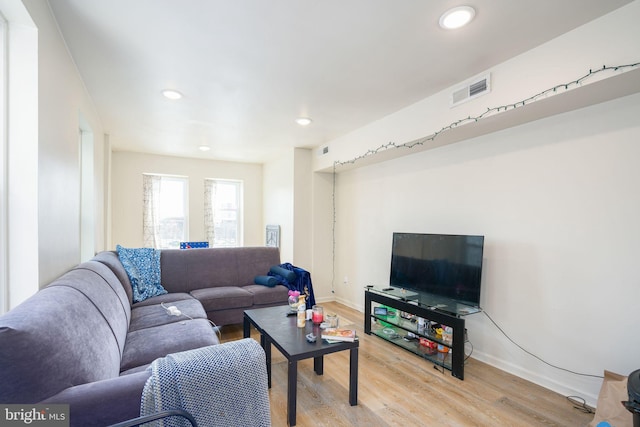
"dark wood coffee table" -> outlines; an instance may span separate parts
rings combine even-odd
[[[244,311],[244,338],[249,337],[252,324],[260,334],[260,343],[265,352],[268,377],[268,385],[271,389],[271,343],[286,357],[288,364],[288,383],[287,404],[288,424],[293,427],[296,423],[297,377],[297,364],[299,360],[314,358],[314,370],[317,375],[323,375],[323,355],[345,350],[350,350],[349,402],[351,406],[357,405],[358,369],[358,353],[359,341],[330,344],[320,338],[321,331],[317,325],[313,325],[311,321],[307,321],[305,328],[297,328],[296,323],[296,316],[286,316],[290,309],[289,305],[249,310]],[[308,343],[305,336],[312,332],[317,336],[316,343]]]

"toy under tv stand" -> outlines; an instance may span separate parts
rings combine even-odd
[[[480,312],[479,308],[467,305],[448,299],[421,292],[407,291],[408,298],[403,298],[404,294],[400,288],[379,287],[367,286],[365,290],[365,309],[364,332],[369,335],[373,334],[416,354],[437,365],[451,371],[452,376],[464,380],[464,363],[465,323],[464,316]],[[429,321],[448,326],[453,329],[453,336],[450,343],[446,342],[441,336],[437,336],[429,327]],[[373,306],[385,306],[396,311],[395,315],[374,314]],[[419,343],[420,337],[439,346],[449,348],[446,352],[434,350]],[[418,325],[417,317],[427,320],[427,327],[423,328]],[[407,342],[403,337],[410,332],[417,338]],[[414,318],[410,319],[401,316],[401,311]]]

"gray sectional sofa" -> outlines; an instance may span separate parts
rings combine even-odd
[[[71,425],[107,425],[139,416],[141,392],[151,373],[146,369],[153,360],[174,353],[218,344],[219,340],[210,320],[220,326],[241,322],[244,309],[286,304],[288,289],[281,285],[270,287],[254,284],[254,276],[267,274],[271,266],[280,264],[278,248],[243,248],[168,250],[161,251],[161,268],[162,284],[168,293],[133,304],[130,280],[116,252],[102,252],[89,261],[79,265],[0,318],[0,403],[70,403]],[[164,308],[168,306],[176,306],[182,314],[171,317]]]
[[[94,259],[108,266],[115,273],[125,289],[128,297],[134,308],[162,303],[174,305],[181,310],[186,305],[192,304],[194,299],[200,302],[210,320],[219,326],[241,323],[243,319],[243,312],[247,309],[287,304],[288,290],[284,285],[268,287],[254,283],[255,276],[267,275],[271,267],[280,264],[279,249],[274,247],[243,247],[241,248],[215,248],[180,250],[161,250],[161,283],[168,293],[134,304],[131,289],[131,284],[124,268],[116,252],[107,251],[99,253]]]

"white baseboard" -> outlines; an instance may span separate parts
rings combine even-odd
[[[596,407],[598,395],[573,388],[559,382],[553,379],[522,368],[513,364],[480,351],[476,349],[473,353],[472,357],[491,366],[504,371],[565,396],[578,396],[584,399],[587,405],[592,407]],[[352,302],[339,297],[332,296],[317,299],[316,301],[320,303],[327,302],[337,302],[360,312],[364,314],[364,306],[353,304]],[[602,381],[597,379],[593,380]]]
[[[342,298],[333,296],[329,296],[331,297],[324,297],[316,298],[316,303],[336,302],[353,309],[358,311],[362,313],[364,313],[364,307],[359,305],[354,305],[352,302]]]
[[[491,366],[499,369],[553,391],[564,396],[578,396],[584,399],[588,406],[595,407],[597,402],[598,396],[587,392],[570,387],[546,376],[542,376],[536,373],[520,367],[508,362],[482,352],[476,349],[473,353],[472,357]]]

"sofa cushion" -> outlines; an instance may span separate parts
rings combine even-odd
[[[60,392],[67,387],[117,377],[120,370],[120,353],[114,332],[94,303],[78,289],[68,286],[49,286],[35,294],[0,318],[0,403],[34,403]],[[80,273],[95,277],[94,273],[86,271],[76,272],[74,278]],[[64,275],[53,283],[69,279]]]
[[[110,268],[119,280],[124,290],[128,297],[129,305],[133,304],[133,293],[131,283],[127,273],[118,256],[117,252],[113,251],[104,251],[97,254],[91,261],[97,261],[105,265]]]
[[[271,267],[280,263],[279,249],[275,247],[242,247],[236,248],[237,263],[239,267],[238,277],[236,285],[241,286],[254,284],[255,275],[261,274],[266,275]]]
[[[188,292],[198,289],[216,287],[253,285],[255,276],[267,274],[271,266],[280,262],[278,248],[264,247],[240,247],[236,248],[208,248],[188,250],[161,250],[161,263],[162,285],[170,292]]]
[[[133,304],[132,309],[139,307],[159,304],[164,303],[165,305],[174,303],[178,301],[187,300],[192,300],[195,298],[187,293],[178,292],[174,293],[169,293],[149,298],[143,301]]]
[[[244,313],[247,308],[243,306],[242,308],[238,308],[223,310],[216,310],[207,312],[210,320],[219,327],[226,325],[241,324],[243,323]],[[256,308],[255,306],[250,308]]]
[[[129,369],[120,372],[120,376],[122,377],[123,376],[137,374],[146,371],[150,364],[147,364],[139,366]]]
[[[201,304],[198,300],[191,298],[187,300],[176,301],[170,304],[161,304],[136,307],[132,310],[132,318],[129,329],[129,332],[170,323],[181,321],[186,319],[207,318],[206,313]],[[169,315],[164,307],[175,306],[183,314],[179,316]]]
[[[229,286],[227,287],[222,287],[198,289],[191,292],[191,295],[201,302],[207,312],[215,310],[250,307],[253,305],[253,294],[242,288],[234,286]]]
[[[157,295],[161,295],[167,293],[161,283],[160,260],[160,252],[152,248],[127,248],[117,245],[117,249],[118,255],[127,273],[132,286],[133,294],[133,302],[138,302]]]
[[[150,370],[133,375],[121,376],[91,383],[83,384],[67,388],[61,392],[44,400],[41,404],[70,404],[70,411],[69,416],[70,426],[106,426],[138,417],[140,413],[140,403],[144,386],[150,375]],[[33,427],[39,423],[31,423]]]
[[[84,269],[75,269],[70,271],[49,285],[49,287],[62,287],[75,289],[86,298],[85,304],[90,304],[98,311],[95,313],[96,319],[88,319],[85,321],[102,321],[109,327],[111,334],[116,342],[116,348],[121,356],[124,346],[129,325],[127,316],[125,316],[125,310],[120,301],[113,293],[111,288],[94,272]],[[61,305],[67,307],[67,310],[71,310],[72,306],[67,305],[67,301],[60,301]]]
[[[87,295],[94,295],[91,299],[96,305],[105,304],[109,301],[115,307],[110,316],[106,317],[110,324],[119,323],[119,329],[117,332],[119,341],[124,341],[131,317],[131,309],[128,297],[119,279],[108,266],[92,260],[78,265],[74,270],[87,270],[95,273],[97,282],[84,286]],[[106,297],[111,295],[108,290],[112,291],[117,300]],[[68,279],[72,279],[72,274]],[[103,295],[105,291],[107,295]]]
[[[191,250],[163,250],[161,257],[162,282],[169,292],[189,292],[196,289],[218,286],[237,286],[238,271],[235,252],[228,250],[234,248],[203,248]]]
[[[119,371],[125,371],[139,366],[148,364],[157,358],[173,353],[219,343],[216,335],[208,320],[198,319],[177,322],[130,332],[128,335]]]
[[[277,285],[273,287],[268,287],[260,285],[248,285],[241,288],[253,294],[254,296],[253,300],[255,305],[270,304],[277,304],[279,303],[286,304],[288,300],[288,288],[282,285]]]

